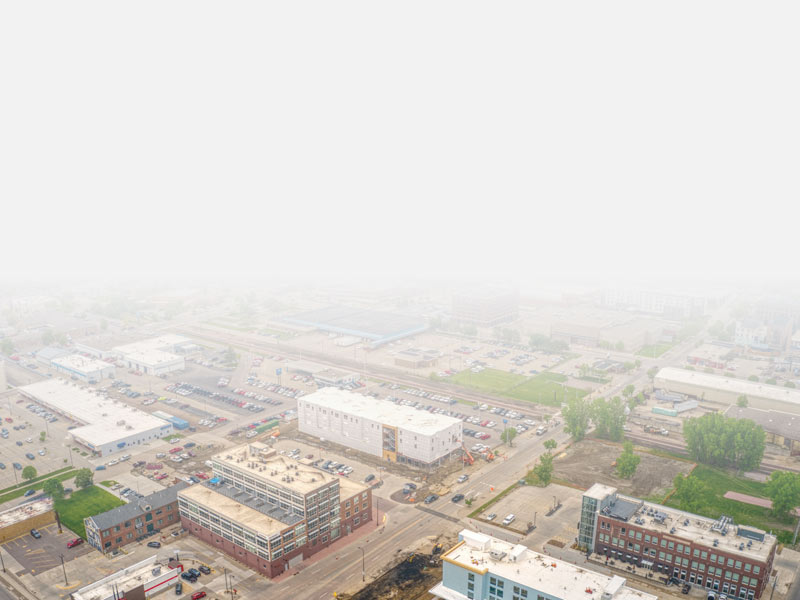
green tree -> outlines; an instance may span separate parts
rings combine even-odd
[[[567,406],[563,409],[563,413],[565,425],[565,431],[571,435],[577,441],[582,440],[585,436],[588,429],[591,413],[591,408],[588,400],[584,398],[572,398],[567,401]]]
[[[630,398],[632,397],[635,390],[635,386],[633,384],[629,384],[627,385],[626,385],[622,392],[623,396],[625,396],[625,398]]]
[[[618,341],[615,345],[615,350],[619,351],[623,351],[625,350],[625,346],[623,342],[622,341]]]
[[[34,466],[29,465],[24,467],[21,474],[22,478],[29,481],[37,477],[37,471]]]
[[[770,385],[777,385],[777,379],[775,378],[768,378],[765,383],[769,384]]]
[[[557,442],[553,439],[547,439],[549,440],[545,440],[543,444],[545,449],[546,449],[550,452],[552,452],[557,446]]]
[[[47,346],[53,343],[55,339],[54,331],[50,328],[47,328],[42,334],[41,339],[42,343]]]
[[[737,406],[740,407],[747,407],[748,405],[748,399],[746,395],[740,395],[737,399]]]
[[[759,380],[759,378],[755,375],[750,375],[748,378],[749,381],[758,382]]]
[[[787,517],[792,509],[800,504],[800,474],[777,470],[772,472],[766,486],[766,491],[773,504],[772,510],[775,515],[781,518]]]
[[[513,446],[513,441],[517,434],[517,430],[512,427],[507,427],[501,434],[501,440],[509,446]]]
[[[549,484],[552,478],[553,468],[553,456],[549,453],[545,453],[540,456],[538,462],[534,468],[533,471],[541,485],[546,486]]]
[[[634,367],[638,369],[641,365],[641,361],[640,359],[636,359],[634,362]]]
[[[788,388],[796,388],[796,384],[795,383],[791,381],[787,381],[785,384],[785,387]]]
[[[659,369],[657,366],[654,366],[649,369],[648,368],[647,374],[650,379],[653,380],[657,373],[658,373]]]
[[[598,398],[593,401],[591,409],[591,417],[595,425],[597,436],[606,439],[614,441],[621,441],[624,435],[625,415],[625,406],[619,397],[615,397],[610,400]]]
[[[76,487],[83,489],[88,487],[93,484],[93,473],[91,469],[87,468],[82,468],[77,471],[75,477],[75,483]]]
[[[680,508],[689,512],[696,513],[700,511],[707,503],[711,497],[711,492],[707,485],[697,477],[677,474],[673,482],[675,489],[674,497],[680,502]]]
[[[617,459],[616,471],[619,476],[626,479],[630,479],[635,473],[641,458],[641,457],[633,452],[633,446],[631,442],[625,442],[623,445],[623,451]]]
[[[718,413],[709,413],[701,417],[688,419],[684,425],[684,436],[689,454],[693,460],[710,465],[748,471],[757,469],[763,457],[765,446],[765,434],[763,428],[751,420],[730,418]]]
[[[45,493],[55,500],[60,499],[64,497],[64,487],[61,481],[55,478],[53,478],[45,481],[42,487],[43,492]]]
[[[0,342],[0,348],[3,354],[10,355],[14,353],[15,347],[13,341],[9,338],[3,338],[2,342]]]

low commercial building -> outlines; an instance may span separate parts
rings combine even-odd
[[[36,360],[43,365],[47,367],[51,366],[54,359],[70,355],[70,351],[63,348],[49,346],[38,350],[35,354]]]
[[[589,551],[605,557],[654,571],[701,588],[727,594],[729,598],[748,599],[760,598],[767,586],[777,546],[776,537],[759,529],[735,525],[730,517],[722,516],[716,520],[619,494],[615,488],[597,483],[583,494],[578,542]]]
[[[426,467],[439,464],[462,450],[463,424],[460,419],[432,413],[334,388],[326,388],[298,399],[298,427],[301,432],[358,450],[391,461],[418,467]]]
[[[49,497],[28,502],[0,512],[0,544],[17,537],[35,528],[41,528],[55,521],[55,514],[53,502]]]
[[[728,368],[728,363],[730,359],[735,353],[731,347],[717,344],[705,344],[691,350],[687,355],[686,360],[688,364],[699,367],[718,369],[722,370]]]
[[[625,578],[617,576],[608,576],[534,551],[521,544],[515,544],[487,535],[464,529],[459,534],[459,543],[443,555],[442,581],[429,592],[441,600],[470,600],[474,599],[511,600],[574,600],[579,598],[589,600],[657,600],[657,596],[629,587]]]
[[[720,403],[735,404],[741,395],[747,396],[750,406],[761,409],[783,411],[800,414],[800,389],[789,388],[741,379],[670,367],[659,370],[654,379],[654,387],[669,392],[681,393],[697,399]]]
[[[312,377],[317,384],[321,386],[342,386],[354,383],[359,379],[358,373],[332,368],[326,365],[306,360],[298,360],[288,363],[286,371],[289,373],[294,373]]]
[[[70,381],[57,378],[53,378],[17,388],[25,397],[38,403],[52,411],[81,424],[68,432],[74,441],[84,446],[94,454],[103,457],[113,454],[124,453],[130,448],[171,435],[174,427],[163,420],[128,405],[120,401],[107,399],[104,394]]]
[[[144,536],[179,522],[179,515],[177,498],[178,492],[190,485],[184,481],[105,512],[84,519],[87,542],[101,552],[109,552],[139,539]]]
[[[800,454],[800,415],[771,410],[764,410],[748,407],[730,406],[724,414],[732,418],[752,420],[764,429],[767,443],[774,444],[788,450],[793,454]]]
[[[180,575],[183,571],[183,565],[176,561],[163,562],[159,560],[156,554],[131,566],[111,574],[70,594],[71,600],[138,600],[148,598],[161,592],[173,586],[180,581]]]
[[[421,348],[409,348],[397,352],[394,356],[395,365],[408,368],[425,368],[435,366],[441,356],[440,352],[436,350],[425,349]]]
[[[181,523],[190,533],[263,575],[273,577],[295,566],[341,537],[371,521],[372,497],[370,488],[280,455],[264,443],[252,443],[217,454],[211,459],[214,478],[181,490],[178,494]]]
[[[480,326],[489,327],[516,320],[519,315],[519,295],[516,290],[500,289],[482,289],[454,293],[452,300],[452,313],[454,318]]]
[[[114,347],[112,351],[126,368],[134,369],[143,373],[157,376],[185,369],[185,359],[181,353],[183,349],[192,346],[191,340],[183,336],[169,334],[138,342]]]
[[[83,356],[79,354],[71,354],[55,358],[51,362],[51,366],[58,372],[75,379],[85,382],[96,382],[108,377],[113,377],[115,373],[115,366],[107,362],[100,360]]]
[[[174,428],[180,430],[185,429],[189,427],[189,422],[186,420],[175,416],[170,414],[163,411],[154,411],[152,415],[160,418],[172,424]]]

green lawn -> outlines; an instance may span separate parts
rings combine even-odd
[[[90,487],[74,492],[70,498],[57,501],[55,507],[63,524],[84,539],[86,535],[83,520],[87,517],[96,515],[121,505],[125,504],[122,500],[96,486]]]
[[[118,482],[115,480],[105,480],[100,482],[100,484],[104,486],[109,488],[115,485],[117,485]]]
[[[557,406],[568,398],[585,396],[587,391],[563,385],[568,377],[555,373],[541,373],[532,377],[507,372],[494,369],[486,369],[478,373],[474,373],[469,370],[462,371],[451,377],[443,380],[481,391],[488,392],[520,400],[548,405]]]
[[[24,484],[26,485],[29,483],[34,483],[54,476],[64,472],[74,470],[73,467],[63,467],[47,474],[38,475],[37,477]],[[17,485],[13,486],[10,486],[7,488],[0,490],[0,495],[13,490],[17,489]],[[22,481],[20,477],[21,483]]]
[[[667,343],[658,343],[660,344],[655,344],[643,346],[636,354],[641,356],[650,357],[660,357],[664,353],[670,349],[674,345]]]
[[[793,520],[784,522],[775,518],[768,509],[724,498],[724,494],[729,490],[767,499],[766,484],[748,479],[738,477],[724,470],[710,467],[703,465],[698,465],[690,476],[699,478],[711,489],[712,493],[708,503],[699,510],[698,514],[717,519],[722,514],[733,517],[735,523],[743,525],[751,525],[767,531],[772,530],[782,542],[791,541],[793,526]],[[672,497],[665,503],[669,506],[681,509],[679,501]]]

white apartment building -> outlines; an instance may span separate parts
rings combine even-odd
[[[456,418],[440,415],[334,388],[325,388],[301,398],[298,402],[298,423],[301,432],[392,461],[419,467],[437,465],[462,448],[462,421]]]

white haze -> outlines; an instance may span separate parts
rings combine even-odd
[[[800,149],[797,12],[795,2],[427,2],[6,2],[0,10],[0,190],[2,201],[1,274],[12,279],[78,274],[102,277],[184,274],[238,274],[479,276],[489,274],[533,280],[555,274],[781,278],[796,276]]]

